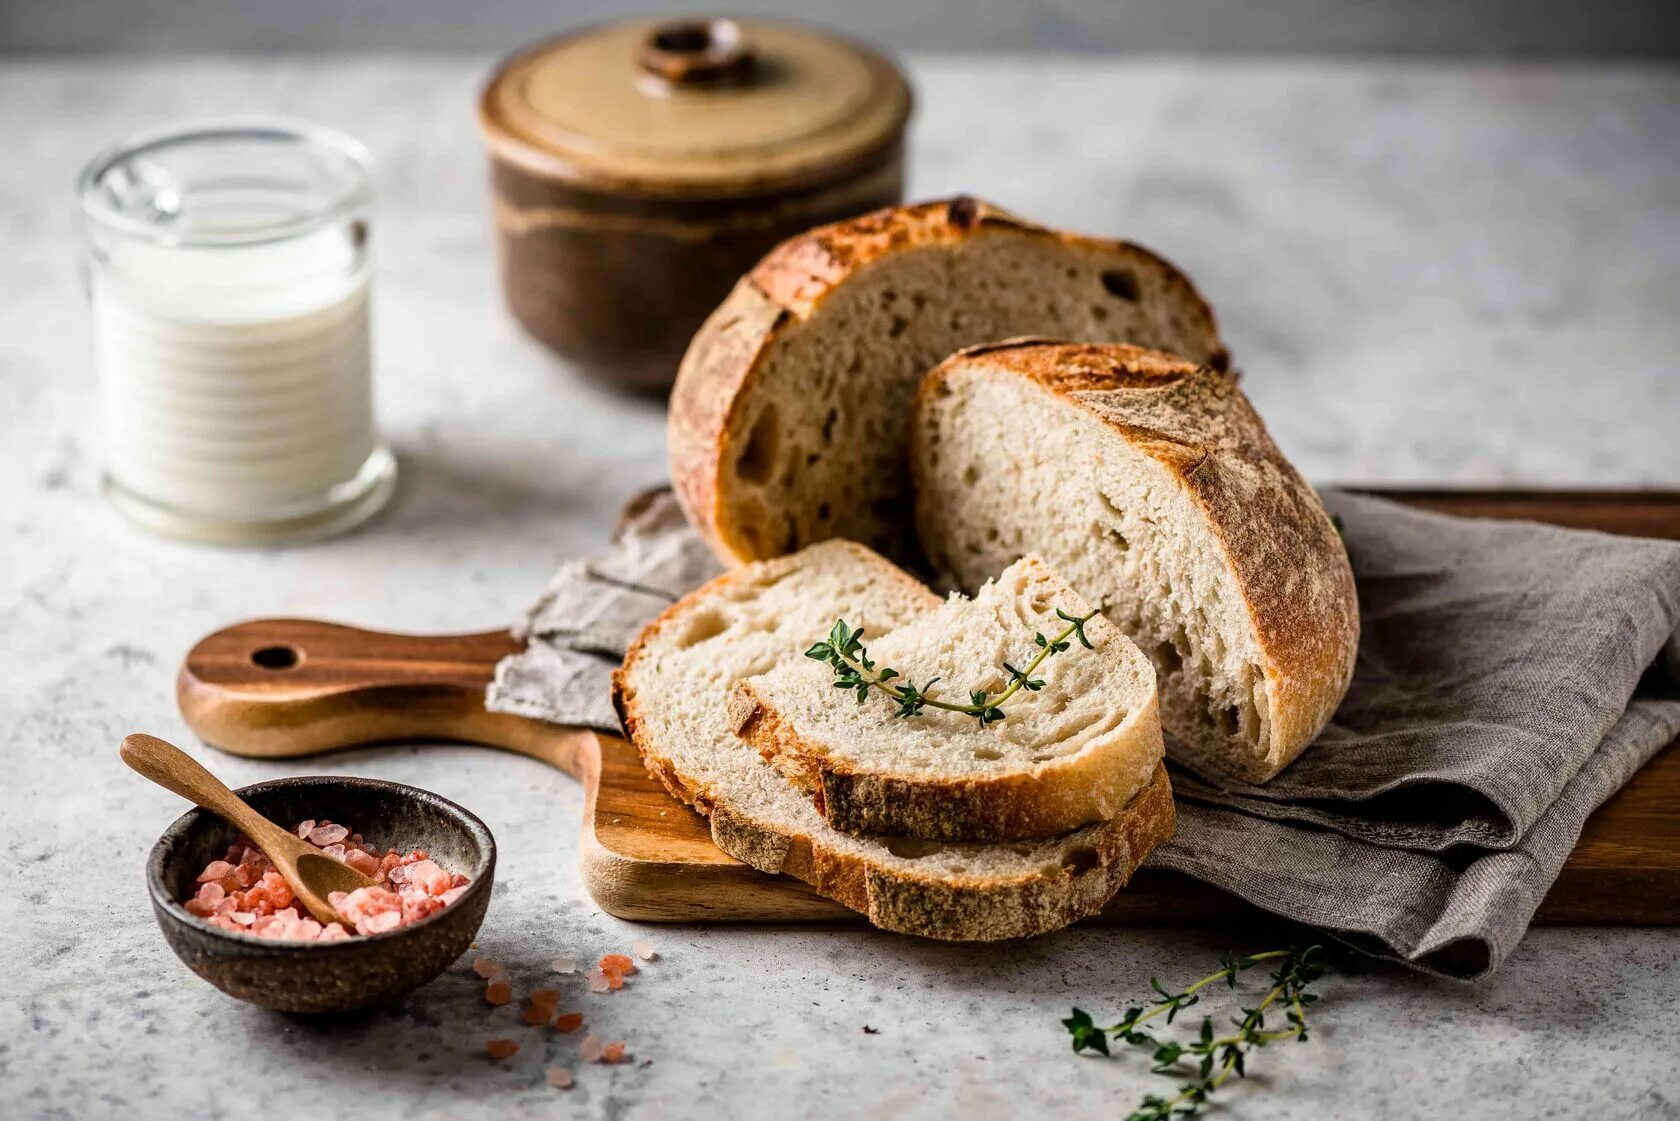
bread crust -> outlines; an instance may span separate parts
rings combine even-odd
[[[670,400],[668,441],[672,486],[689,519],[722,562],[733,566],[761,558],[726,519],[720,482],[733,460],[741,413],[758,380],[768,348],[789,324],[809,318],[833,292],[868,265],[896,253],[1006,232],[1046,239],[1064,245],[1139,256],[1154,264],[1203,321],[1208,338],[1218,340],[1212,310],[1187,278],[1161,256],[1133,243],[1047,229],[979,199],[959,197],[890,208],[808,231],[777,246],[746,275],[700,328],[683,357]],[[1225,369],[1230,358],[1221,346],[1208,359],[1216,368]]]
[[[714,843],[725,853],[763,872],[794,875],[823,895],[864,914],[876,927],[949,941],[991,941],[1029,936],[1055,930],[1095,913],[1126,883],[1149,852],[1172,835],[1175,817],[1169,781],[1163,765],[1114,819],[1082,830],[1060,865],[1015,877],[920,873],[826,844],[822,837],[784,829],[743,813],[682,772],[654,741],[634,680],[637,666],[663,635],[720,588],[751,577],[752,569],[736,569],[721,576],[671,606],[640,632],[613,678],[613,702],[627,738],[636,746],[648,770],[672,795],[706,815]]]
[[[1235,764],[1236,777],[1261,784],[1282,770],[1318,735],[1347,691],[1355,667],[1360,629],[1357,595],[1345,546],[1316,494],[1281,454],[1259,416],[1229,376],[1170,354],[1122,344],[1084,344],[1024,338],[962,349],[930,372],[917,392],[917,412],[974,358],[983,358],[986,366],[1016,374],[1092,416],[1167,469],[1203,511],[1235,580],[1263,655],[1272,730],[1270,751],[1264,759],[1249,756]],[[1221,419],[1221,439],[1197,441],[1140,420],[1145,412],[1158,416],[1161,390],[1171,390],[1174,412],[1207,429],[1215,416]],[[1185,736],[1179,738],[1198,764],[1230,774],[1234,761]],[[1261,470],[1282,482],[1275,486],[1249,486]]]

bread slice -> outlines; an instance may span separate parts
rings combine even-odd
[[[614,699],[625,729],[652,773],[676,796],[708,816],[713,839],[723,851],[762,871],[792,874],[886,929],[948,940],[995,940],[1043,933],[1096,912],[1125,883],[1144,856],[1171,833],[1174,813],[1164,768],[1114,819],[1049,840],[994,845],[937,843],[909,838],[868,838],[844,834],[828,826],[809,801],[730,730],[725,710],[732,683],[797,658],[838,615],[883,636],[940,603],[938,598],[881,557],[853,543],[832,542],[786,557],[728,572],[673,605],[636,638],[614,680]]]
[[[943,841],[998,841],[1048,837],[1116,816],[1152,779],[1164,756],[1153,666],[1134,644],[1098,613],[1080,625],[1090,650],[1069,635],[1065,651],[1051,651],[1027,679],[1043,686],[1019,689],[999,707],[1003,719],[983,726],[976,717],[927,707],[911,717],[898,716],[900,705],[876,690],[860,700],[838,691],[832,666],[806,657],[737,683],[730,699],[730,721],[736,732],[812,799],[829,824],[845,832],[904,835]],[[1070,622],[1091,616],[1092,608],[1040,560],[1030,556],[1010,566],[972,599],[956,597],[878,639],[865,635],[865,649],[879,671],[889,666],[919,685],[938,678],[929,695],[952,704],[969,705],[973,689],[996,697],[1012,685],[1011,665],[1024,671],[1040,651],[1035,635],[1054,645],[1070,630]]]
[[[918,395],[913,459],[919,532],[929,561],[950,585],[971,589],[1028,551],[1041,555],[1152,657],[1157,670],[1169,753],[1201,771],[1263,783],[1289,763],[1319,734],[1343,696],[1353,673],[1359,629],[1356,589],[1343,544],[1314,492],[1287,463],[1233,380],[1203,365],[1135,347],[1019,340],[960,351],[929,374]]]
[[[671,398],[669,441],[672,481],[690,520],[727,565],[784,554],[819,540],[842,536],[873,545],[901,562],[913,559],[914,541],[906,464],[911,404],[922,375],[958,347],[1031,333],[1162,347],[1223,369],[1227,359],[1208,307],[1184,276],[1167,262],[1134,244],[1050,231],[969,197],[885,210],[797,235],[767,255],[702,326],[685,355]]]

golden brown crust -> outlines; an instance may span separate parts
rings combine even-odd
[[[722,505],[720,479],[733,460],[732,439],[742,402],[750,395],[769,345],[790,322],[807,319],[838,287],[869,264],[900,251],[959,243],[969,238],[1003,231],[1043,238],[1069,246],[1142,257],[1157,266],[1164,282],[1195,310],[1209,340],[1219,337],[1211,309],[1186,277],[1164,259],[1135,243],[1050,230],[976,198],[959,197],[885,209],[808,231],[775,247],[741,280],[695,336],[680,365],[670,402],[668,441],[673,488],[689,519],[721,560],[733,566],[758,558],[752,545],[733,532]],[[1208,363],[1221,371],[1229,365],[1229,354],[1216,341]]]
[[[928,374],[918,393],[918,409],[970,358],[983,354],[986,364],[1026,378],[1095,417],[1169,469],[1204,512],[1242,594],[1263,655],[1271,695],[1273,752],[1268,759],[1249,759],[1250,769],[1238,776],[1257,783],[1271,778],[1301,752],[1329,719],[1351,681],[1360,633],[1357,595],[1345,548],[1315,492],[1280,453],[1259,415],[1229,377],[1162,352],[1120,344],[1063,343],[1026,338],[959,352]],[[1227,770],[1233,761],[1226,757],[1215,764]]]
[[[1011,878],[930,874],[887,864],[823,844],[821,839],[754,819],[690,781],[654,744],[634,682],[635,668],[661,634],[718,589],[755,574],[751,567],[727,572],[668,608],[639,633],[613,677],[613,702],[627,738],[636,746],[649,772],[675,796],[707,816],[714,842],[722,851],[764,872],[794,875],[825,896],[864,914],[876,926],[903,933],[951,941],[989,941],[1043,934],[1095,913],[1125,884],[1148,853],[1171,836],[1175,818],[1169,781],[1163,766],[1114,820],[1081,831],[1081,844],[1070,850],[1061,866]]]

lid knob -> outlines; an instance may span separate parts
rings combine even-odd
[[[675,86],[713,86],[745,83],[752,76],[755,60],[738,22],[728,19],[667,22],[654,27],[643,43],[638,61],[642,69]]]

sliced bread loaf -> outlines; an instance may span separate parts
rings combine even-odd
[[[911,404],[922,375],[960,346],[1031,333],[1158,346],[1222,368],[1227,360],[1210,310],[1185,277],[1169,263],[1134,244],[1049,231],[975,199],[961,198],[890,209],[810,231],[784,243],[764,258],[704,324],[684,357],[671,399],[669,430],[671,478],[689,517],[725,564],[777,556],[829,537],[855,538],[905,561],[914,547],[906,462]]]
[[[908,838],[867,838],[841,833],[827,824],[804,795],[732,733],[726,713],[729,690],[736,681],[802,657],[811,639],[840,615],[881,636],[940,604],[938,598],[881,557],[851,542],[833,542],[727,573],[679,601],[648,626],[632,645],[615,679],[614,699],[625,728],[650,770],[673,794],[708,816],[713,839],[723,851],[762,871],[792,874],[886,929],[948,940],[994,940],[1044,933],[1096,912],[1126,882],[1144,856],[1172,832],[1173,808],[1164,768],[1112,819],[1053,839],[1009,844],[942,844]]]
[[[874,660],[871,676],[896,669],[888,688],[914,683],[937,701],[967,707],[979,690],[1000,718],[983,724],[976,716],[928,706],[901,718],[902,703],[873,688],[860,699],[837,689],[835,667],[806,657],[737,683],[730,700],[730,724],[774,766],[809,795],[830,826],[851,833],[907,835],[933,840],[999,841],[1048,837],[1114,817],[1151,781],[1164,756],[1154,669],[1138,648],[1034,556],[1017,561],[970,599],[957,596],[866,645],[847,662],[861,670],[860,657]]]
[[[960,351],[930,373],[919,391],[913,459],[919,532],[928,560],[951,585],[971,589],[1028,551],[1041,555],[1152,657],[1157,670],[1168,751],[1198,769],[1261,783],[1276,774],[1319,734],[1345,693],[1353,672],[1359,628],[1355,586],[1344,547],[1315,493],[1286,462],[1234,380],[1194,362],[1134,347],[1018,340]]]

